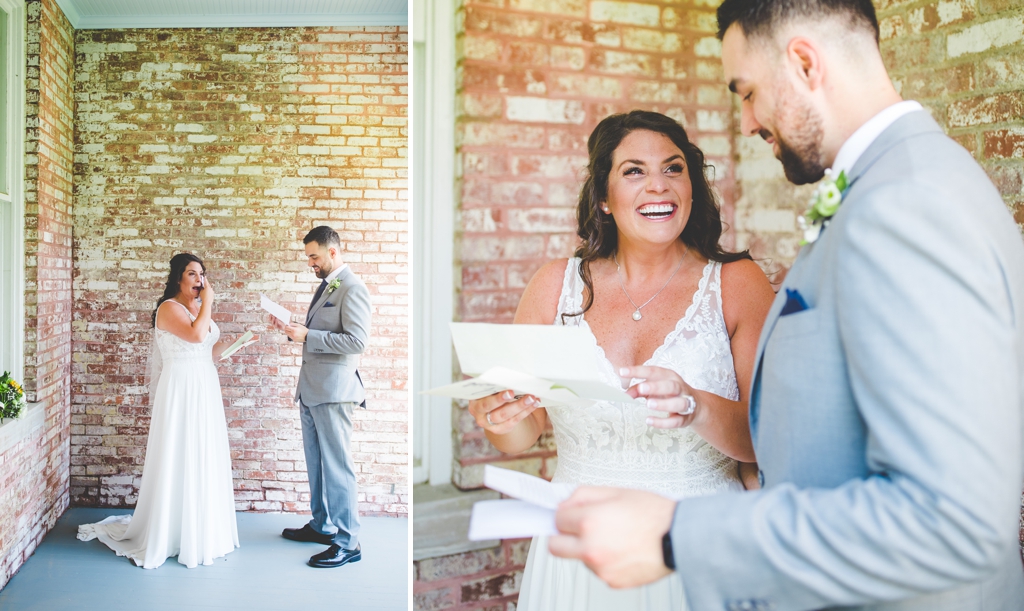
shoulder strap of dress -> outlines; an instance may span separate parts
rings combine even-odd
[[[563,283],[560,295],[554,324],[559,325],[574,319],[575,324],[579,324],[579,318],[572,319],[569,315],[563,318],[563,314],[577,314],[582,308],[583,283],[579,275],[581,259],[577,257],[568,258],[566,269],[563,278]]]
[[[165,303],[172,302],[185,309],[190,318],[193,322],[196,318],[187,307],[176,300],[172,299],[168,299],[163,302],[159,305],[161,306]],[[157,319],[159,315],[159,306],[157,309]],[[156,325],[153,326],[156,327]]]

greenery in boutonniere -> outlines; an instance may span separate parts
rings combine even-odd
[[[824,178],[818,186],[810,200],[809,207],[805,214],[798,218],[798,224],[803,234],[801,245],[810,244],[817,240],[822,230],[838,210],[843,198],[843,193],[849,184],[844,170],[833,180],[830,170],[826,169]]]
[[[16,418],[20,416],[25,405],[23,390],[19,383],[12,378],[8,372],[4,372],[0,379],[0,418]]]
[[[334,278],[328,285],[326,289],[328,295],[329,295],[340,286],[340,279]]]

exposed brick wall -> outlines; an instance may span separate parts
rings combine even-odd
[[[484,610],[495,611],[511,611],[515,609],[530,542],[526,540],[506,540],[494,548],[414,561],[414,578],[413,607],[420,611],[432,611],[442,609],[457,611]]]
[[[178,251],[191,251],[204,258],[217,295],[213,318],[227,336],[255,327],[262,341],[219,367],[225,401],[239,510],[307,512],[309,499],[298,413],[292,402],[301,348],[266,326],[268,315],[257,307],[261,291],[301,315],[319,282],[306,267],[301,239],[312,226],[328,223],[341,233],[344,259],[369,287],[373,303],[373,329],[360,369],[368,390],[369,409],[354,414],[353,450],[360,487],[360,511],[373,515],[407,515],[407,466],[407,29],[403,27],[322,28],[84,30],[76,33],[76,69],[74,346],[71,499],[79,505],[132,506],[137,497],[151,415],[143,383],[150,330],[150,313],[166,279],[168,259]]]
[[[73,78],[74,31],[54,0],[28,1],[26,106],[25,243],[26,292],[25,385],[28,400],[38,402],[43,413],[42,423],[0,455],[3,472],[0,482],[0,585],[6,584],[68,506],[71,337],[72,198]]]

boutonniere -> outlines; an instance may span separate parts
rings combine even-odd
[[[336,278],[330,282],[327,286],[326,291],[328,295],[329,295],[340,286],[340,279]]]
[[[843,193],[849,184],[844,169],[834,180],[831,174],[831,170],[826,169],[824,178],[818,186],[810,201],[808,209],[803,216],[798,217],[798,225],[803,234],[801,245],[813,243],[818,239],[822,230],[836,213],[842,201]]]

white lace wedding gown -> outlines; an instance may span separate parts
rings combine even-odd
[[[149,382],[157,385],[139,498],[133,515],[110,516],[101,522],[79,526],[78,538],[85,541],[97,538],[121,556],[127,556],[143,568],[157,568],[169,557],[178,555],[178,562],[192,569],[199,564],[207,565],[238,547],[231,465],[226,423],[218,374],[212,359],[212,348],[220,336],[217,326],[211,320],[211,329],[204,341],[198,344],[187,342],[166,331],[155,329],[155,343],[163,358],[159,380],[154,379]]]
[[[552,481],[584,485],[599,485],[648,490],[676,499],[742,489],[736,462],[721,453],[690,429],[659,429],[647,426],[648,409],[617,403],[601,402],[589,408],[549,408],[547,413],[553,425],[558,453],[557,467]],[[675,574],[640,588],[616,590],[607,586],[579,561],[556,558],[548,552],[546,538],[535,538],[528,555],[517,611],[611,611],[630,610],[675,611],[686,609],[681,581]],[[728,334],[725,326],[721,302],[720,263],[708,262],[693,298],[683,317],[646,364],[674,369],[689,385],[736,401],[739,397]],[[582,311],[583,284],[578,275],[579,258],[572,258],[567,265],[555,324],[578,325],[590,331],[585,316],[561,316]],[[611,385],[621,387],[621,380],[595,339],[594,346],[602,379]]]

